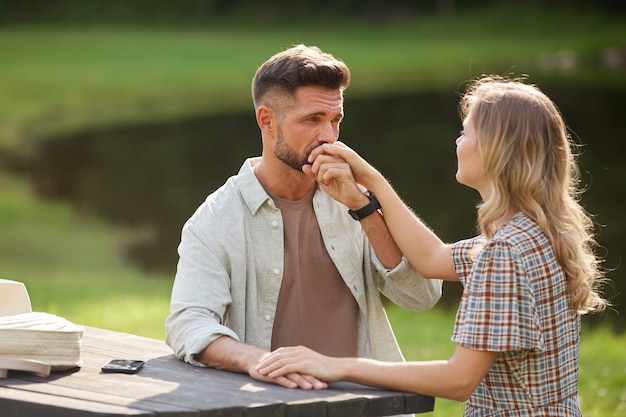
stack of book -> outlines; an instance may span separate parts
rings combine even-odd
[[[29,371],[41,375],[47,376],[51,370],[63,370],[76,367],[81,365],[81,344],[83,333],[83,328],[63,318],[53,314],[32,311],[28,294],[23,284],[14,281],[0,280],[0,377],[5,377],[8,370],[16,370]]]

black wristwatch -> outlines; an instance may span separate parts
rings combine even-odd
[[[359,221],[375,212],[377,210],[381,208],[379,203],[374,194],[368,191],[365,195],[371,200],[368,204],[362,208],[357,210],[347,210],[351,217],[357,221]]]

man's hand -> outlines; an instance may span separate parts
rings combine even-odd
[[[258,372],[263,375],[271,376],[275,378],[292,374],[294,372],[312,374],[332,382],[342,380],[345,375],[342,372],[342,365],[348,362],[349,358],[334,358],[323,355],[303,346],[285,347],[277,349],[263,358],[257,367]]]
[[[314,179],[329,195],[349,208],[355,210],[359,209],[368,204],[369,200],[364,194],[358,186],[350,165],[340,156],[316,152],[311,164],[304,165],[302,169],[305,174]]]
[[[312,172],[317,175],[319,170],[318,163],[318,158],[322,155],[337,158],[346,162],[349,166],[353,177],[356,182],[368,189],[372,189],[369,182],[381,179],[381,174],[372,166],[352,149],[342,142],[338,141],[332,144],[326,143],[312,150],[308,158],[309,162],[312,166]],[[319,161],[320,165],[324,160]]]
[[[288,388],[317,389],[323,389],[327,388],[327,384],[309,375],[305,375],[298,373],[292,373],[275,378],[268,377],[257,372],[256,368],[261,361],[270,354],[265,350],[253,345],[238,341],[228,336],[221,336],[210,344],[202,351],[196,355],[196,359],[205,365],[209,367],[240,373],[247,373],[253,378],[260,381],[273,383]]]
[[[370,201],[358,185],[362,186],[371,191],[375,192],[371,186],[377,181],[386,183],[383,176],[353,150],[340,141],[332,144],[324,144],[312,150],[308,159],[309,164],[302,167],[303,172],[318,182],[323,189],[336,200],[342,203],[351,210],[358,210],[366,206]],[[393,238],[386,223],[381,214],[375,213],[359,221],[380,261],[389,270],[394,269],[402,260],[403,255]]]
[[[253,378],[259,381],[273,383],[288,388],[299,388],[307,390],[314,389],[327,389],[328,384],[312,376],[299,373],[290,373],[273,378],[266,375],[261,375],[256,369],[259,364],[257,364],[249,370],[249,375]]]

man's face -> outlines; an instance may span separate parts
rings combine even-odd
[[[333,143],[338,140],[340,123],[343,117],[343,97],[340,90],[329,90],[325,88],[316,86],[307,86],[298,88],[295,95],[295,103],[283,111],[278,120],[276,142],[274,146],[274,153],[278,159],[297,171],[302,171],[302,166],[308,163],[307,158],[312,150],[324,143]]]

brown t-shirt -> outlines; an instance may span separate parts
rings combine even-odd
[[[303,345],[324,354],[337,357],[357,355],[357,331],[358,305],[326,251],[314,211],[312,201],[316,188],[314,187],[303,199],[296,201],[289,201],[270,194],[276,205],[282,212],[284,231],[284,273],[278,300],[273,330],[271,346],[272,350],[284,346]]]

